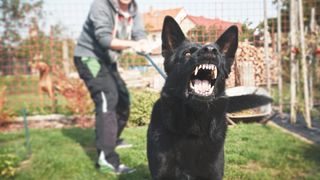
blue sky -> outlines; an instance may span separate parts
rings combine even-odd
[[[226,20],[240,22],[251,22],[255,24],[263,20],[263,0],[137,0],[141,12],[147,12],[151,7],[154,9],[164,9],[180,7],[184,8],[189,15],[203,16],[211,18],[220,18]],[[58,23],[62,24],[66,29],[66,35],[68,36],[77,37],[81,29],[83,23],[87,15],[92,0],[44,0],[44,7],[46,19],[43,26],[49,27],[50,25]],[[272,5],[271,0],[268,0],[268,17],[274,17],[276,14],[276,8]]]

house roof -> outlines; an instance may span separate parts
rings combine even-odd
[[[232,25],[236,25],[239,29],[240,32],[242,32],[241,27],[241,23],[237,22],[232,22],[223,20],[218,18],[212,19],[201,16],[193,16],[189,15],[186,17],[196,25],[201,26],[205,26],[206,28],[210,28],[208,27],[213,26],[217,28],[220,33],[220,31],[222,32],[226,30],[226,29]]]
[[[150,32],[154,32],[163,30],[162,29],[163,23],[163,21],[166,15],[171,16],[174,18],[184,9],[182,8],[174,8],[176,9],[158,10],[150,9],[150,11],[143,14],[143,18],[146,30]]]

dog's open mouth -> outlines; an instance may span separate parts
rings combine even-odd
[[[211,96],[214,92],[214,86],[216,81],[217,75],[217,69],[215,65],[211,64],[201,64],[197,66],[196,67],[192,75],[191,76],[189,84],[189,90],[191,90],[191,92],[199,96]]]

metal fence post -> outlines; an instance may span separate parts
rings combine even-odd
[[[25,145],[26,146],[28,153],[28,155],[30,155],[32,151],[31,150],[30,138],[30,134],[27,120],[27,111],[24,107],[21,111],[23,116],[24,127],[25,131],[25,140],[26,138]]]

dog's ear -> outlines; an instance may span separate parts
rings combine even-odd
[[[167,61],[168,61],[170,56],[172,55],[174,51],[186,38],[183,32],[177,22],[170,16],[166,16],[164,20],[162,32],[162,56],[165,58],[165,66],[170,66],[170,62],[166,62]]]
[[[226,65],[227,74],[229,74],[231,70],[231,67],[234,61],[235,55],[238,45],[238,30],[237,26],[233,25],[234,26],[229,27],[218,39],[216,42],[220,49],[220,52],[224,54],[226,59],[225,65]]]

